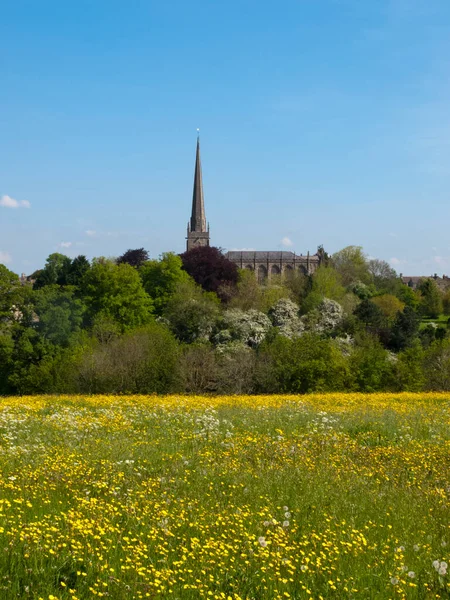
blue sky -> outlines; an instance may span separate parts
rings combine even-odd
[[[78,0],[74,2],[17,0],[0,4],[0,261],[16,272],[30,272],[42,265],[49,254],[58,250],[69,255],[112,256],[143,245],[155,257],[165,251],[183,252],[191,202],[197,126],[200,130],[206,207],[213,244],[229,249],[314,251],[320,243],[331,253],[347,245],[361,245],[369,255],[388,260],[399,271],[409,275],[450,273],[450,2],[446,0],[302,0],[154,1]]]

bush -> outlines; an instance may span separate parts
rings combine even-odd
[[[251,347],[256,347],[264,340],[271,327],[270,319],[262,312],[252,309],[246,312],[239,309],[230,309],[225,312],[219,325],[220,330],[214,337],[214,342],[220,345],[235,341],[240,342]]]
[[[265,374],[262,381],[265,391],[287,393],[307,393],[315,391],[336,391],[346,389],[350,383],[350,374],[347,362],[341,353],[329,339],[325,339],[313,333],[306,333],[302,336],[291,340],[279,335],[273,342],[262,349],[259,358],[264,364]]]
[[[84,354],[79,366],[77,376],[77,383],[78,391],[85,393],[166,393],[176,391],[180,388],[178,365],[179,351],[177,342],[167,328],[157,323],[153,323],[143,328],[117,338],[113,338],[106,344],[96,344]]]

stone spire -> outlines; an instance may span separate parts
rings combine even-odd
[[[188,224],[187,237],[187,250],[200,246],[209,246],[209,225],[207,229],[205,212],[200,152],[200,140],[198,135],[197,142],[196,157],[194,181],[191,218]]]

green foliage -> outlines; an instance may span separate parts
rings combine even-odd
[[[425,389],[429,390],[450,391],[450,339],[433,342],[425,352],[424,359]]]
[[[91,324],[96,317],[107,318],[119,324],[123,332],[149,323],[152,319],[153,306],[151,298],[146,294],[137,270],[127,263],[117,264],[107,261],[94,263],[90,270],[86,272],[81,288],[84,301],[87,306],[87,314]]]
[[[377,296],[371,299],[374,304],[378,306],[386,318],[391,321],[396,317],[397,313],[403,311],[406,305],[397,298],[397,297],[390,294],[382,294],[384,295]]]
[[[437,318],[442,313],[443,307],[441,293],[436,283],[433,279],[426,279],[421,281],[418,288],[421,294],[421,299],[419,309],[422,315],[432,318]]]
[[[342,282],[342,278],[336,269],[331,266],[321,265],[316,271],[312,277],[312,283],[311,290],[301,306],[301,309],[304,314],[317,308],[324,298],[337,301],[338,302],[342,300],[346,292]]]
[[[192,280],[183,267],[181,258],[173,253],[164,253],[160,260],[153,260],[143,263],[139,270],[143,285],[146,292],[152,299],[154,306],[154,311],[156,315],[162,315],[169,301],[176,291],[179,284],[186,283]]]
[[[55,284],[64,285],[66,281],[70,268],[72,262],[70,258],[60,253],[53,253],[47,258],[45,267],[39,273],[34,284],[34,289],[39,289],[47,285],[53,285]]]
[[[418,392],[423,389],[425,382],[423,367],[424,351],[418,339],[415,339],[410,346],[398,354],[398,359],[395,368],[395,377],[398,389],[403,391]]]
[[[164,313],[164,317],[167,321],[171,330],[179,340],[185,343],[192,343],[201,340],[208,340],[215,326],[220,314],[219,304],[221,303],[215,293],[209,292],[205,292],[198,286],[190,281],[178,284],[174,293],[168,302]]]
[[[384,314],[380,307],[375,304],[372,300],[363,300],[354,311],[354,315],[366,326],[367,330],[373,333],[377,333],[381,329],[385,327],[386,323],[386,319]]]
[[[359,281],[366,284],[370,284],[373,278],[369,270],[369,264],[366,256],[360,246],[349,246],[332,255],[331,262],[334,267],[339,274],[343,285],[347,287],[354,283]]]
[[[9,270],[2,264],[0,264],[0,329],[6,325],[17,319],[16,311],[17,311],[23,297],[23,289],[17,275]]]
[[[268,361],[265,373],[261,373],[261,383],[266,391],[286,393],[309,393],[315,391],[331,391],[345,389],[350,385],[350,374],[348,364],[342,354],[335,346],[331,340],[325,339],[313,333],[306,333],[300,337],[291,339],[281,336],[276,337],[273,342],[264,346],[261,353]]]
[[[406,305],[410,307],[415,310],[417,310],[419,306],[420,302],[420,295],[416,293],[413,289],[406,285],[401,284],[396,292],[396,296]]]
[[[372,392],[395,389],[395,385],[394,368],[395,364],[388,352],[382,346],[376,338],[370,335],[364,335],[359,339],[357,344],[351,353],[349,361],[354,384],[356,390],[362,392]]]
[[[33,297],[34,308],[37,318],[36,328],[41,334],[45,338],[56,345],[64,346],[68,345],[71,335],[80,330],[83,322],[83,317],[86,307],[80,299],[75,297],[75,287],[66,287],[62,289],[57,285],[52,285],[48,285],[34,292],[34,299]]]
[[[145,394],[158,393],[166,393],[177,391],[179,384],[178,361],[179,351],[177,342],[165,326],[157,323],[151,323],[142,328],[113,339],[105,344],[96,344],[85,352],[80,361],[76,376],[76,385],[79,391],[85,393],[141,393]]]
[[[443,311],[445,315],[449,316],[450,314],[450,289],[448,289],[444,294],[442,299],[443,301]]]
[[[86,273],[90,268],[90,263],[84,255],[79,255],[74,259],[68,267],[65,277],[64,285],[77,286],[81,284],[84,277]]]
[[[418,335],[420,320],[417,314],[410,306],[406,306],[402,312],[398,312],[391,329],[390,342],[389,344],[392,349],[397,350],[401,350],[413,345]]]

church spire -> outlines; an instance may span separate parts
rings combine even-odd
[[[209,226],[207,229],[205,212],[203,186],[200,152],[200,139],[198,135],[197,142],[195,169],[193,192],[191,220],[188,225],[187,246],[187,251],[198,246],[209,246]]]
[[[194,232],[206,232],[206,223],[203,188],[201,163],[200,152],[200,139],[198,135],[197,142],[195,170],[193,191],[192,212],[190,224],[190,230]]]

